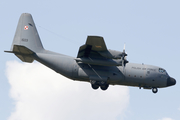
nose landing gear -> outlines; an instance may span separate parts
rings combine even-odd
[[[159,90],[155,87],[153,87],[152,90],[153,93],[157,93],[158,91]]]

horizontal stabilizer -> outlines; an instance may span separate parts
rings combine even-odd
[[[14,45],[13,49],[13,53],[17,54],[26,55],[31,55],[35,52],[33,52],[29,49],[23,46],[18,45]]]
[[[23,46],[18,45],[14,45],[13,50],[14,51],[4,51],[9,53],[13,53],[20,59],[22,60],[20,61],[32,63],[34,60],[33,56],[31,56],[35,53],[34,52]]]

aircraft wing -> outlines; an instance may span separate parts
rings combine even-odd
[[[78,53],[77,58],[74,59],[78,62],[81,62],[87,64],[95,65],[108,66],[118,66],[122,65],[122,61],[119,59],[113,59],[114,57],[107,49],[106,45],[104,41],[103,37],[95,36],[88,36],[87,39],[86,43],[79,48],[79,52]]]
[[[88,36],[85,44],[80,47],[79,50],[77,57],[77,58],[88,57],[98,58],[102,58],[104,56],[102,56],[98,53],[101,52],[108,51],[104,41],[103,37],[95,36]]]

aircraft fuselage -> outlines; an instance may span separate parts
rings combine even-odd
[[[90,82],[91,79],[101,82],[103,81],[106,82],[111,85],[124,85],[131,86],[142,87],[146,89],[167,87],[175,84],[177,82],[172,78],[171,78],[165,70],[159,67],[150,65],[140,64],[131,63],[127,63],[124,70],[122,66],[102,66],[86,64],[81,62],[78,62],[72,57],[56,53],[48,51],[44,51],[44,53],[35,53],[37,54],[33,57],[38,61],[49,67],[58,73],[59,73],[73,80],[81,81]]]

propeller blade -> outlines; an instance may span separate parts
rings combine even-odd
[[[124,43],[123,53],[125,53],[125,45]]]
[[[127,55],[125,51],[125,43],[124,45],[122,55],[122,63],[123,71],[124,73],[126,63],[128,63],[127,59],[126,58]]]

